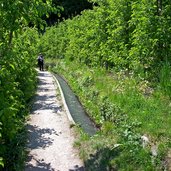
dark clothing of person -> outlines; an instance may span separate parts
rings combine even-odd
[[[42,55],[38,56],[38,62],[39,70],[42,71],[44,70],[44,60]]]

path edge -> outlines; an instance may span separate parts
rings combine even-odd
[[[73,118],[72,117],[72,116],[69,110],[68,106],[66,102],[65,97],[60,84],[56,77],[55,77],[53,73],[51,73],[53,77],[53,79],[54,79],[56,84],[55,85],[56,88],[59,88],[62,99],[62,101],[64,105],[64,107],[66,111],[69,121],[73,124],[76,125],[76,124]]]

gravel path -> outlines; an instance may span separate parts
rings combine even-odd
[[[57,90],[52,76],[49,72],[45,71],[43,72],[39,71],[38,74],[39,83],[37,93],[31,114],[28,123],[29,138],[28,147],[29,152],[28,157],[28,162],[27,160],[25,171],[84,171],[83,163],[78,156],[78,152],[73,147],[74,138],[74,134],[70,127],[70,123],[65,112],[61,98],[59,94],[59,90]]]

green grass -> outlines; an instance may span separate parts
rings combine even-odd
[[[57,63],[56,67],[52,68],[53,72],[57,72],[64,76],[72,88],[79,98],[88,113],[97,125],[101,126],[101,131],[95,137],[91,137],[89,140],[83,141],[80,137],[79,147],[81,150],[82,155],[87,166],[90,165],[95,164],[95,168],[89,168],[89,170],[98,170],[98,168],[109,170],[113,168],[121,170],[162,170],[161,164],[164,156],[171,145],[170,141],[171,137],[171,119],[170,112],[171,107],[169,97],[161,92],[157,84],[150,82],[132,74],[128,74],[124,71],[115,73],[114,71],[106,71],[100,68],[89,68],[82,64],[60,60],[52,63]],[[151,156],[150,149],[153,143],[158,145],[158,155],[152,163]],[[147,148],[143,149],[140,139],[143,134],[147,135],[150,140],[150,144]],[[116,143],[123,144],[115,149],[113,146]],[[92,153],[95,157],[91,159],[91,155]],[[109,143],[105,143],[107,139]]]

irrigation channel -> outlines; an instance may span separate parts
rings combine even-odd
[[[54,76],[57,80],[60,85],[61,88],[63,93],[64,97],[66,103],[71,116],[75,123],[79,125],[87,134],[91,136],[95,134],[97,131],[97,129],[92,121],[88,116],[82,106],[78,99],[73,92],[67,83],[62,77],[57,74],[54,74]]]

